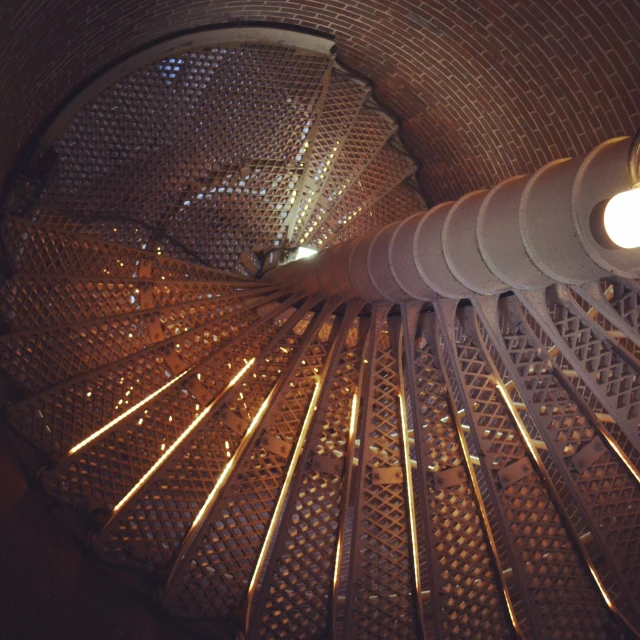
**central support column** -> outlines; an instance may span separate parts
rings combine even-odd
[[[455,202],[444,203],[351,241],[325,250],[312,258],[291,263],[268,272],[265,279],[306,292],[376,301],[396,302],[497,294],[510,290],[535,290],[554,283],[579,285],[598,280],[611,274],[629,278],[640,277],[640,249],[623,249],[613,244],[601,231],[604,206],[611,197],[631,187],[627,163],[631,138],[617,138],[606,141],[582,158],[556,160],[546,165],[533,174],[509,179],[489,190],[469,193]]]

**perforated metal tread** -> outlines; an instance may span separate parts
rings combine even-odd
[[[602,405],[595,407],[570,380],[560,352],[554,369],[540,354],[540,341],[549,339],[513,298],[496,308],[494,324],[484,308],[479,318],[467,307],[463,324],[415,307],[402,309],[405,322],[386,307],[353,309],[337,303],[250,292],[254,310],[242,306],[229,315],[238,325],[224,335],[224,314],[219,319],[220,345],[192,353],[158,351],[133,384],[117,384],[120,371],[139,376],[144,351],[66,381],[10,407],[12,424],[56,462],[40,477],[49,494],[102,523],[91,544],[107,563],[169,581],[162,602],[176,615],[235,620],[252,637],[313,637],[328,628],[338,637],[510,637],[509,609],[522,637],[589,637],[618,637],[621,628],[605,603],[633,624],[636,616],[638,484],[634,453]],[[600,441],[605,454],[588,453]]]

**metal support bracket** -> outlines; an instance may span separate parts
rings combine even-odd
[[[243,419],[227,407],[226,407],[219,412],[219,419],[232,429],[236,433],[239,435],[244,435],[248,427],[248,423]]]
[[[153,285],[144,283],[146,284],[140,284],[139,291],[140,306],[142,310],[150,309],[155,306],[153,290]]]
[[[572,457],[572,462],[576,469],[581,473],[583,472],[593,465],[607,450],[605,445],[601,438],[596,435],[593,439]]]
[[[453,467],[436,472],[432,474],[434,486],[438,489],[445,489],[468,482],[468,478],[462,465],[457,466]]]
[[[371,467],[372,473],[372,483],[375,485],[380,485],[403,484],[405,481],[403,471],[401,466],[395,466],[383,467],[380,466],[376,467]]]
[[[511,486],[529,475],[534,471],[530,461],[527,457],[524,457],[519,460],[505,467],[498,472],[498,476],[503,488]]]
[[[185,382],[184,387],[203,405],[207,405],[213,400],[213,394],[195,377],[191,377]]]
[[[287,458],[292,448],[292,444],[287,442],[276,436],[266,433],[262,437],[260,444],[262,448],[280,457]]]
[[[170,345],[167,349],[162,350],[162,355],[168,367],[173,374],[177,375],[183,372],[186,368],[185,364],[179,354],[174,349],[173,345]]]
[[[143,278],[147,279],[152,277],[152,266],[153,264],[151,260],[147,259],[141,259],[138,270],[138,278]]]
[[[344,460],[330,455],[314,455],[312,459],[312,470],[318,472],[341,477],[344,471]]]
[[[156,314],[147,318],[147,325],[151,340],[155,343],[163,341],[165,338],[163,327],[160,321],[160,316]]]

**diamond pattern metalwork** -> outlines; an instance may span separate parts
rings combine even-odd
[[[398,143],[393,144],[393,139],[379,150],[360,177],[354,182],[340,200],[339,204],[333,207],[330,217],[321,225],[313,236],[317,244],[321,238],[325,245],[333,229],[340,230],[359,216],[367,214],[373,218],[369,209],[380,199],[409,176],[413,174],[417,168],[412,159],[399,147]],[[425,205],[415,207],[414,213]]]
[[[2,235],[12,272],[43,273],[68,277],[93,275],[102,277],[143,278],[153,277],[158,279],[208,281],[219,283],[233,279],[229,275],[217,270],[172,258],[155,251],[131,248],[103,240],[104,234],[86,235],[64,232],[56,224],[38,223],[24,219],[7,216],[2,225]],[[89,230],[95,233],[96,227],[90,225]],[[256,286],[251,282],[245,282],[245,286]],[[140,269],[146,269],[146,276]]]
[[[362,350],[367,331],[366,323],[354,318],[357,306],[346,313],[340,329],[340,334],[335,337],[333,358],[326,374],[315,420],[308,437],[304,455],[299,464],[300,470],[290,491],[291,498],[282,517],[278,535],[274,545],[248,632],[248,637],[289,638],[293,632],[298,638],[314,638],[327,624],[338,536],[338,524],[343,495],[343,481],[349,437],[349,428],[354,394],[358,394]],[[348,331],[352,326],[357,335],[356,344],[347,343]],[[319,467],[318,458],[329,458],[336,466]]]
[[[337,244],[381,228],[393,222],[410,216],[427,207],[413,180],[408,180],[395,187],[368,207],[356,212],[345,218],[335,232],[327,225],[325,229],[326,238],[325,243],[331,245]]]
[[[247,427],[293,355],[297,342],[291,340],[289,333],[305,312],[304,307],[280,327],[267,322],[245,337],[250,339],[240,346],[236,367],[258,351],[258,361],[229,392],[204,422],[192,432],[129,502],[109,522],[101,531],[95,545],[101,556],[112,563],[129,564],[133,558],[147,570],[154,571],[166,568],[172,557],[242,438],[242,430]],[[224,364],[229,355],[222,355],[217,361],[224,372]],[[177,392],[176,402],[185,399],[185,394]],[[193,406],[193,399],[188,399],[189,406]]]
[[[519,577],[518,595],[514,600],[522,599],[522,609],[517,621],[522,635],[535,638],[551,636],[573,638],[577,632],[581,637],[606,638],[611,629],[611,622],[605,604],[579,552],[569,536],[540,472],[528,458],[528,448],[508,408],[502,400],[496,386],[499,380],[488,362],[476,332],[473,315],[467,311],[461,333],[453,345],[465,405],[466,417],[471,428],[468,433],[480,452],[481,468],[487,491],[500,515],[502,536],[511,556],[510,566],[515,566]],[[514,465],[524,458],[529,472],[511,479],[515,472]]]
[[[177,374],[194,366],[222,341],[237,335],[251,325],[246,306],[216,321],[208,322],[190,331],[185,335],[162,340],[147,348],[81,375],[69,379],[10,407],[9,418],[14,427],[45,450],[56,453],[63,453],[91,434],[155,392]],[[81,398],[83,403],[81,408],[75,405]],[[54,434],[54,429],[63,430]]]
[[[532,436],[543,441],[546,446],[540,448],[540,456],[555,484],[567,487],[563,493],[565,508],[573,513],[572,522],[581,538],[592,538],[593,542],[586,550],[595,566],[601,565],[600,573],[610,596],[625,615],[634,619],[633,594],[638,592],[638,554],[640,550],[627,535],[637,527],[640,488],[632,473],[619,458],[615,447],[604,445],[612,437],[575,392],[561,371],[554,367],[525,321],[514,298],[504,304],[510,307],[499,318],[494,307],[486,322],[496,333],[497,350],[496,361],[502,354],[514,364],[505,369],[516,384],[511,386],[511,395],[526,404],[518,404],[519,410]],[[582,466],[577,454],[591,444],[603,453],[590,464]],[[498,331],[504,342],[504,350],[498,341]]]
[[[278,246],[284,239],[284,222],[294,201],[309,131],[317,115],[314,110],[322,89],[320,81],[329,63],[328,57],[290,48],[255,44],[241,47],[218,47],[181,54],[133,72],[104,91],[79,113],[55,146],[60,158],[55,179],[38,204],[36,218],[79,233],[91,228],[95,219],[113,219],[103,226],[101,237],[134,246],[158,241],[166,253],[180,257],[195,256],[209,266],[232,269],[241,252],[259,245]],[[175,159],[172,163],[164,162],[167,152]]]
[[[428,637],[457,638],[509,638],[511,631],[491,551],[484,532],[481,518],[461,447],[437,353],[433,312],[418,318],[418,310],[404,307],[405,320],[407,365],[405,391],[408,407],[415,406],[415,412],[410,420],[413,434],[416,463],[412,479],[416,491],[418,520],[422,525],[419,529],[420,576],[424,591],[430,591],[432,597],[423,596],[423,624],[432,628],[426,629]],[[439,482],[438,472],[457,469],[454,484]]]
[[[332,218],[334,209],[337,204],[353,185],[357,183],[359,177],[365,170],[376,154],[396,130],[397,126],[389,117],[379,111],[373,103],[367,101],[365,108],[360,111],[349,132],[349,136],[345,142],[340,155],[336,160],[334,166],[325,183],[318,201],[316,209],[307,227],[310,232],[308,244],[322,245],[324,241],[321,237],[316,238],[323,223]]]
[[[319,197],[327,180],[331,174],[345,144],[354,120],[369,92],[368,87],[363,83],[334,68],[333,77],[326,97],[319,124],[319,128],[313,145],[307,174],[300,192],[299,204],[294,212],[295,219],[292,237],[294,244],[305,244],[314,228],[310,221]]]
[[[145,472],[206,407],[206,399],[216,397],[251,358],[258,357],[274,333],[276,327],[246,313],[247,324],[243,328],[242,334],[232,339],[227,346],[221,336],[221,346],[177,385],[158,396],[86,446],[71,455],[42,479],[48,491],[63,500],[86,500],[107,510],[111,510]],[[203,389],[197,396],[189,386],[191,380]]]
[[[374,306],[370,342],[367,352],[368,367],[363,384],[363,412],[359,432],[358,467],[353,476],[356,495],[350,509],[354,510],[349,556],[349,572],[346,593],[344,630],[340,637],[377,638],[417,638],[417,633],[412,588],[412,575],[409,533],[409,519],[406,504],[404,471],[401,464],[399,396],[400,386],[396,346],[390,338],[387,320],[388,307]],[[382,469],[391,469],[400,482],[378,484]]]
[[[297,341],[283,349],[296,348],[296,357],[289,362],[288,373],[283,377],[273,402],[262,417],[257,429],[249,431],[245,436],[249,440],[227,480],[203,520],[203,527],[192,531],[172,573],[165,596],[165,604],[170,610],[197,615],[226,616],[238,606],[251,577],[286,470],[287,455],[285,446],[281,456],[262,446],[263,435],[271,435],[285,442],[294,443],[297,437],[315,386],[319,370],[323,366],[328,350],[329,339],[321,340],[321,329],[331,319],[327,313],[333,310],[326,303],[324,309],[305,327],[303,336],[293,335]]]
[[[619,426],[636,449],[640,450],[640,382],[637,378],[637,373],[640,369],[640,362],[614,340],[593,320],[589,317],[565,288],[553,288],[548,297],[544,291],[535,297],[531,293],[522,299],[540,329],[550,335],[544,339],[549,344],[552,339],[557,349],[554,354],[567,369],[575,370],[588,386],[596,400]]]

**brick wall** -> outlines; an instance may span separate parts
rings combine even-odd
[[[265,21],[315,29],[335,35],[341,61],[376,82],[375,96],[403,119],[404,134],[422,163],[421,179],[429,198],[435,202],[456,197],[471,189],[490,186],[505,177],[534,170],[553,158],[582,153],[608,137],[632,133],[640,124],[640,0],[428,0],[157,0],[7,0],[0,5],[0,176],[4,175],[29,136],[66,97],[100,69],[146,43],[183,29],[241,21]]]

